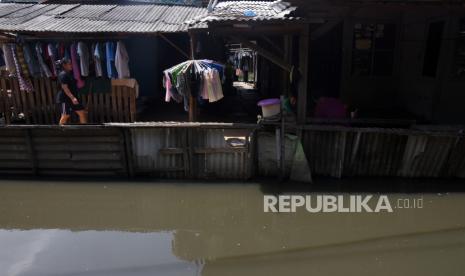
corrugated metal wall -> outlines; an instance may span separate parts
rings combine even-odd
[[[206,179],[210,178],[229,179],[245,179],[251,177],[250,160],[252,157],[250,151],[250,144],[248,138],[251,134],[251,130],[237,130],[198,128],[137,128],[131,130],[136,173],[142,173],[160,176],[170,178],[197,178]],[[246,144],[242,147],[232,147],[227,143],[225,137],[229,136],[238,137],[246,137]]]
[[[340,178],[344,176],[381,176],[420,177],[465,177],[465,145],[464,136],[459,134],[436,134],[428,132],[408,131],[382,130],[378,131],[358,129],[348,130],[313,129],[304,131],[302,142],[313,174]]]
[[[126,153],[123,135],[119,129],[91,128],[82,129],[37,128],[1,129],[0,134],[0,173],[5,174],[60,175],[108,176],[109,175],[118,176],[127,174],[127,164]]]

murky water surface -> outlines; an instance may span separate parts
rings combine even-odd
[[[458,193],[432,194],[388,194],[391,203],[400,198],[423,199],[423,209],[395,209],[393,213],[325,213],[311,214],[303,210],[291,214],[279,213],[263,213],[263,191],[258,184],[175,184],[76,182],[72,183],[43,181],[4,181],[0,182],[0,276],[39,275],[181,275],[267,275],[358,275],[465,275],[465,194]]]

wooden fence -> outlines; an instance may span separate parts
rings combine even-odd
[[[58,89],[57,82],[48,78],[36,78],[32,80],[34,88],[34,92],[27,92],[19,90],[19,84],[17,78],[0,78],[0,111],[3,115],[6,125],[10,124],[17,119],[22,119],[28,124],[57,124],[60,116],[60,111],[55,100]],[[124,122],[134,122],[136,111],[136,89],[124,86],[112,86],[112,93],[105,93],[82,95],[82,102],[88,111],[89,119],[89,123]]]

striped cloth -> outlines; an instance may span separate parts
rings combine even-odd
[[[16,50],[15,48],[17,48],[14,44],[10,44],[10,48],[12,53],[13,53],[13,57],[16,69],[16,76],[18,79],[20,90],[28,92],[32,92],[34,90],[29,78],[25,79],[22,70],[22,68],[19,62]]]
[[[16,50],[16,52],[19,64],[21,68],[21,70],[23,77],[29,79],[30,77],[30,73],[25,59],[22,45],[17,45]]]

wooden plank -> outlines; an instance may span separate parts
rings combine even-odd
[[[123,122],[122,105],[122,88],[121,86],[117,86],[116,93],[117,111],[117,118],[118,122]]]
[[[105,101],[103,93],[99,93],[98,95],[99,101],[99,105],[100,121],[101,123],[105,123]]]
[[[131,94],[130,95],[130,122],[135,122],[136,120],[136,92],[135,88],[130,90]]]
[[[10,123],[11,125],[11,114],[10,109],[11,109],[10,105],[11,105],[7,90],[6,80],[5,78],[1,78],[0,81],[0,83],[2,91],[2,95],[4,107],[5,124],[9,125]]]
[[[130,88],[128,87],[124,87],[123,92],[123,113],[124,121],[126,122],[130,122],[130,107],[129,109],[130,101]]]
[[[104,96],[104,102],[105,118],[105,122],[111,122],[111,94],[109,93],[105,93]]]
[[[38,121],[36,121],[40,124],[42,124],[44,123],[42,110],[42,99],[41,95],[43,90],[43,79],[41,78],[39,78],[38,83],[39,84],[38,89],[35,94],[35,108],[37,111],[37,117]]]
[[[39,83],[37,78],[34,78],[33,80],[33,84],[34,90],[32,93],[28,93],[28,98],[29,108],[31,112],[32,122],[36,124],[37,122],[38,124],[38,112],[37,107],[35,103],[35,95],[40,92],[39,91],[40,88]]]
[[[59,109],[57,109],[56,98],[59,90],[60,92],[61,88],[58,88],[58,82],[54,80],[53,82],[52,80],[52,98],[53,102],[51,108],[52,109],[53,123],[56,124],[58,123],[59,117],[61,117],[61,110]]]
[[[111,110],[112,108],[111,115],[111,122],[117,122],[117,94],[116,92],[117,88],[116,86],[112,86],[111,99]]]
[[[45,117],[47,121],[47,124],[52,124],[54,121],[54,116],[52,112],[52,106],[54,102],[53,100],[51,84],[51,80],[48,78],[46,79],[45,80],[45,84],[46,90],[43,92],[45,92],[46,100],[46,106],[44,107]]]
[[[47,104],[46,89],[46,81],[49,79],[47,78],[41,78],[40,83],[40,100],[41,98],[40,107],[41,117],[44,124],[49,124],[48,122],[46,108]]]
[[[86,106],[88,113],[88,119],[89,123],[93,123],[94,122],[94,118],[93,105],[92,94],[90,94],[85,96],[82,98],[86,98]]]
[[[21,91],[20,89],[20,95],[23,107],[23,111],[27,125],[31,123],[31,117],[30,112],[28,106],[28,94],[33,93],[31,92]]]
[[[22,112],[22,106],[19,89],[19,84],[18,84],[16,79],[14,78],[10,78],[10,87],[12,90],[12,94],[14,101],[14,112],[16,116],[17,119],[19,114],[20,113]]]
[[[94,119],[94,123],[100,123],[99,118],[100,120],[100,104],[98,100],[98,95],[93,93],[92,94],[93,107]]]

